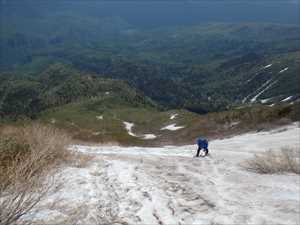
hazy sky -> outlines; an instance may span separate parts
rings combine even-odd
[[[1,14],[6,10],[10,13],[18,14],[27,12],[27,16],[62,13],[76,13],[80,15],[111,16],[119,16],[126,20],[133,25],[153,27],[159,26],[170,25],[198,24],[204,22],[264,22],[287,23],[299,23],[300,5],[300,0],[208,0],[176,0],[164,1],[160,0],[153,1],[141,0],[132,1],[122,0],[117,1],[85,0],[8,0],[1,0]]]

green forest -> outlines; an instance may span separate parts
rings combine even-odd
[[[17,4],[11,4],[1,11],[2,16],[0,43],[0,114],[1,118],[35,117],[44,110],[86,98],[97,97],[107,90],[114,89],[125,92],[121,95],[134,105],[140,103],[153,105],[162,109],[184,109],[201,114],[217,111],[221,111],[253,103],[273,104],[291,96],[290,101],[298,101],[300,90],[300,63],[300,26],[270,23],[216,23],[208,22],[197,25],[142,28],[131,24],[121,17],[113,16],[96,17],[93,13],[89,15],[66,9],[54,11],[38,6],[39,11],[29,7],[24,10]],[[135,98],[131,93],[136,93]]]

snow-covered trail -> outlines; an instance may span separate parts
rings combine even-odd
[[[223,224],[300,224],[300,177],[294,174],[274,175],[261,175],[247,171],[241,167],[240,163],[249,158],[255,153],[273,148],[277,149],[286,145],[299,148],[300,144],[299,136],[300,130],[299,125],[295,124],[288,127],[267,132],[253,133],[222,140],[215,140],[210,143],[211,157],[203,158],[191,158],[195,152],[195,146],[152,148],[128,148],[113,146],[97,146],[93,147],[81,146],[72,146],[73,150],[96,156],[87,168],[66,168],[60,172],[61,189],[49,194],[48,198],[39,206],[42,210],[38,215],[36,222],[54,222],[67,224],[71,217],[78,224],[105,224],[105,222],[123,224]],[[59,203],[56,207],[53,202]]]

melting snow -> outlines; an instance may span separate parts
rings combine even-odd
[[[264,104],[270,101],[272,98],[266,98],[268,99],[263,99],[259,100],[262,101],[260,102]]]
[[[272,66],[272,64],[268,64],[270,65],[267,65],[263,67],[264,69],[268,68]]]
[[[146,140],[156,139],[154,138],[156,138],[156,135],[152,134],[144,134],[142,138]]]
[[[270,224],[299,224],[300,185],[299,175],[291,174],[259,174],[245,170],[241,164],[256,154],[269,149],[278,149],[288,146],[298,148],[300,144],[299,135],[300,131],[299,122],[286,127],[267,132],[251,133],[241,135],[226,139],[215,140],[210,142],[210,156],[206,158],[192,158],[196,150],[196,146],[192,145],[179,147],[171,146],[156,148],[110,146],[71,146],[70,150],[77,151],[86,154],[91,154],[95,156],[88,166],[79,168],[73,167],[62,168],[57,175],[57,179],[53,189],[33,210],[38,212],[26,218],[34,220],[31,224],[49,224],[53,221],[57,224],[62,224],[66,221],[80,221],[80,224],[93,225],[101,222],[127,224],[251,224],[259,225]]]
[[[242,103],[245,103],[248,99],[250,95],[246,96],[244,99],[243,97]]]
[[[265,88],[256,95],[251,99],[251,102],[255,102],[257,98],[270,88],[278,81],[275,81],[270,84],[269,83],[273,80],[271,79],[269,80],[262,85],[261,88],[266,87],[264,86],[268,86]]]
[[[170,117],[171,120],[175,119],[178,115],[177,112],[176,114],[172,114]]]
[[[96,119],[101,120],[103,120],[103,115],[99,116],[96,116]]]
[[[130,123],[130,122],[123,121],[123,125],[124,124],[127,131],[129,135],[136,137],[143,138],[141,139],[148,140],[155,139],[156,137],[157,136],[153,134],[149,134],[137,135],[132,132],[132,129],[134,125],[134,123]]]
[[[176,126],[176,124],[171,124],[167,126],[166,126],[160,129],[163,130],[169,130],[173,131],[178,130],[184,128],[184,126]]]
[[[125,121],[123,121],[123,125],[124,124],[127,131],[129,135],[136,137],[138,136],[136,135],[132,132],[132,128],[134,125],[134,123],[130,123]]]
[[[282,73],[288,70],[288,67],[287,67],[283,69],[278,73]]]
[[[291,100],[293,97],[294,96],[290,96],[282,100],[281,101],[281,102],[285,102]]]

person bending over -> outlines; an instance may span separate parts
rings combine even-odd
[[[199,138],[197,141],[198,148],[197,151],[196,157],[199,157],[200,153],[200,152],[203,148],[204,154],[203,156],[207,156],[209,152],[208,149],[208,141],[205,139]]]

